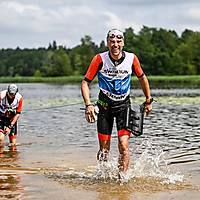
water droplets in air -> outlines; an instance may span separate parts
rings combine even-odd
[[[178,187],[179,184],[184,182],[184,177],[181,173],[176,170],[172,169],[167,163],[164,152],[159,148],[154,146],[150,140],[146,141],[145,140],[135,149],[130,149],[131,163],[127,172],[119,172],[118,163],[118,155],[114,155],[111,151],[109,156],[104,159],[99,159],[96,166],[90,166],[86,169],[79,170],[79,171],[73,168],[69,169],[64,172],[51,172],[45,173],[48,177],[60,182],[65,183],[72,185],[78,185],[83,187],[87,187],[98,188],[103,185],[111,184],[114,188],[120,185],[128,186],[132,190],[136,191],[159,190],[167,189],[169,185],[174,185],[174,187]]]
[[[152,179],[158,180],[162,183],[174,184],[177,182],[182,182],[184,177],[180,172],[171,169],[168,165],[163,150],[158,147],[153,146],[150,140],[142,142],[135,151],[131,149],[131,164],[127,172],[119,172],[118,165],[118,157],[110,155],[107,161],[98,161],[95,173],[93,174],[92,179],[100,180],[105,181],[114,181],[124,183],[132,181],[137,178],[147,179],[151,178]]]

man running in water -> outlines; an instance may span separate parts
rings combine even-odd
[[[131,132],[126,130],[123,122],[125,117],[127,108],[131,106],[130,99],[131,77],[133,72],[139,80],[141,87],[146,98],[146,112],[147,114],[152,110],[150,89],[148,80],[141,67],[137,56],[133,53],[123,51],[124,43],[124,35],[120,30],[112,29],[107,34],[107,44],[109,51],[104,52],[96,55],[93,59],[82,82],[81,91],[82,89],[82,94],[86,108],[86,112],[85,113],[87,121],[90,123],[94,122],[96,117],[95,108],[90,98],[90,90],[89,85],[97,74],[100,91],[97,104],[98,104],[99,112],[97,119],[97,127],[99,143],[99,150],[97,156],[97,160],[107,160],[110,147],[110,143],[113,126],[114,118],[116,119],[117,130],[118,134],[119,163],[119,172],[126,172],[129,164],[129,140]]]
[[[16,144],[17,126],[17,122],[20,116],[22,109],[23,99],[22,95],[18,92],[18,88],[16,84],[9,84],[7,90],[0,91],[0,151],[3,151],[5,136],[6,135],[10,136],[9,137],[9,140],[12,146],[15,148]]]

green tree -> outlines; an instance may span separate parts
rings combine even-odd
[[[198,32],[194,32],[187,30],[186,30],[182,33],[181,40],[182,41],[180,44],[174,52],[174,66],[175,66],[179,69],[177,73],[180,74],[186,74],[191,75],[200,74],[200,33]],[[177,61],[177,60],[179,60],[178,64]]]
[[[145,73],[150,74],[157,74],[157,69],[158,69],[154,62],[155,55],[156,51],[155,47],[152,42],[152,36],[154,29],[155,28],[149,28],[145,26],[140,30],[138,37],[137,46],[138,51],[137,56],[138,56],[142,66],[145,72]]]
[[[68,55],[63,48],[59,48],[58,50],[54,51],[49,51],[47,55],[46,66],[45,75],[48,76],[64,76],[71,75],[72,72],[71,63]]]
[[[139,53],[139,47],[138,49],[139,44],[138,37],[134,32],[134,30],[130,27],[126,29],[125,30],[124,34],[125,40],[125,45],[124,49],[127,51],[133,52],[138,55]]]
[[[90,36],[86,36],[83,38],[81,38],[81,45],[76,46],[72,51],[71,50],[70,56],[73,61],[73,68],[75,71],[75,72],[79,71],[80,74],[85,74],[86,71],[91,61],[93,56],[98,52],[98,47],[93,41],[92,43],[92,39]]]
[[[103,52],[107,50],[107,44],[106,46],[105,41],[102,40],[99,46],[98,52]]]

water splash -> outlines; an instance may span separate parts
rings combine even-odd
[[[142,149],[144,149],[142,153],[137,155],[139,156],[135,159],[134,165],[132,165],[131,170],[131,175],[132,177],[143,178],[148,178],[150,177],[156,179],[160,179],[161,184],[162,183],[174,184],[177,182],[183,182],[184,178],[184,175],[183,175],[179,172],[169,167],[165,154],[161,148],[157,147],[155,147],[151,141],[152,140],[149,140],[142,142],[142,144],[138,146],[137,150],[136,148],[136,153]]]
[[[129,191],[159,191],[168,189],[172,189],[174,190],[186,188],[191,188],[191,185],[185,184],[183,178],[185,177],[179,172],[173,171],[167,163],[164,152],[159,148],[154,146],[150,140],[146,141],[144,140],[135,150],[131,149],[131,160],[135,160],[130,166],[128,172],[119,172],[118,163],[118,157],[110,152],[110,156],[105,159],[99,160],[96,167],[86,169],[78,171],[75,169],[68,169],[63,172],[60,171],[58,172],[53,171],[53,172],[48,171],[45,175],[57,181],[65,184],[66,183],[74,187],[81,187],[89,189],[94,188],[98,190],[101,188],[105,189],[108,185],[112,185],[115,189],[123,185]],[[115,192],[114,188],[112,192]]]
[[[103,180],[104,182],[109,181],[114,181],[112,180],[116,181],[118,178],[118,171],[119,173],[118,166],[118,162],[116,158],[111,158],[113,159],[109,159],[106,161],[98,161],[97,163],[97,167],[95,172],[92,177],[93,180]]]
[[[122,183],[126,183],[130,181],[134,181],[135,178],[150,179],[148,178],[154,179],[158,181],[162,184],[176,184],[176,182],[184,182],[184,175],[177,171],[169,167],[165,154],[161,148],[154,146],[152,140],[144,141],[140,144],[142,145],[137,146],[136,150],[131,150],[132,157],[134,161],[127,172],[119,172],[118,165],[118,158],[111,156],[104,163],[102,160],[97,163],[96,171],[92,177],[93,180],[111,181],[114,181]]]

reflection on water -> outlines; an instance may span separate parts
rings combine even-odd
[[[123,200],[134,199],[134,192],[145,192],[175,190],[190,189],[196,189],[193,183],[194,179],[196,185],[200,185],[199,167],[200,163],[200,131],[199,127],[200,111],[200,90],[153,90],[151,94],[157,98],[157,102],[153,104],[153,112],[147,117],[145,117],[144,130],[144,134],[139,138],[132,137],[130,141],[131,163],[128,181],[120,185],[117,178],[117,160],[118,154],[117,145],[116,126],[112,136],[111,156],[109,166],[99,166],[95,161],[98,144],[96,130],[96,124],[87,124],[84,118],[84,112],[79,109],[83,106],[80,90],[80,85],[60,85],[38,84],[21,84],[19,86],[24,96],[25,100],[24,109],[19,124],[19,132],[17,140],[20,144],[17,148],[17,152],[20,152],[20,158],[5,153],[4,158],[0,158],[0,162],[1,166],[17,166],[20,168],[30,168],[41,169],[49,180],[55,180],[67,187],[83,189],[85,191],[94,191],[98,193],[97,199],[110,199],[119,199]],[[141,90],[134,90],[132,94],[133,98],[133,105],[141,103],[144,101]],[[91,95],[95,100],[97,95],[97,87],[93,86],[91,91]],[[186,179],[190,176],[190,180]]]
[[[21,192],[22,189],[20,185],[20,177],[18,175],[14,174],[0,174],[0,199],[20,199],[22,193]]]
[[[100,192],[98,198],[98,200],[108,200],[112,199],[119,200],[132,200],[135,198],[132,198],[130,193],[126,192],[127,193],[120,193],[121,191],[121,189],[123,189],[123,187],[121,188],[116,188],[120,191],[119,192],[118,194],[109,195],[106,193],[104,193]],[[123,191],[125,190],[122,190],[122,192]],[[109,186],[108,188],[110,188]]]
[[[6,169],[10,169],[14,167],[13,164],[18,160],[19,156],[19,155],[15,148],[13,152],[13,147],[7,147],[9,146],[5,147],[4,152],[0,154],[0,195],[0,199],[11,199],[15,200],[16,199],[20,199],[20,198],[22,194],[22,188],[20,184],[20,175],[19,177],[16,173],[8,172],[3,171]]]
[[[17,152],[16,147],[10,146],[12,147],[8,147],[8,146],[4,148],[4,152],[0,154],[0,166],[4,165],[3,164],[3,163],[7,163],[7,164],[11,163],[12,164],[19,159],[19,152]]]

